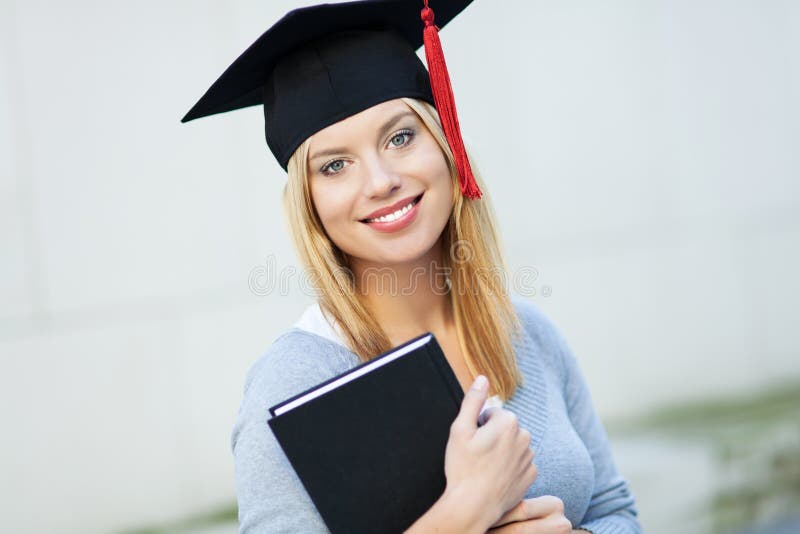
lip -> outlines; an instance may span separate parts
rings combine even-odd
[[[411,224],[415,219],[419,211],[419,207],[422,201],[422,195],[419,195],[419,199],[414,206],[398,219],[392,221],[384,222],[374,221],[376,222],[369,222],[362,221],[362,223],[377,231],[384,233],[396,232],[405,228]],[[411,197],[412,201],[418,197]],[[402,204],[401,207],[405,205],[406,204]]]
[[[416,198],[421,196],[421,194],[407,197],[389,206],[380,209],[375,211],[364,217],[360,219],[363,223],[368,219],[372,219],[393,213],[398,210],[404,207],[410,203]]]

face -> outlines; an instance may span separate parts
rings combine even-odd
[[[414,263],[438,251],[439,240],[450,215],[454,186],[444,154],[426,126],[411,108],[399,99],[379,104],[321,130],[311,137],[308,155],[308,173],[311,196],[324,228],[334,243],[353,259],[354,266],[388,266]]]

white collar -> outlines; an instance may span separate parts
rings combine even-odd
[[[325,338],[347,348],[342,330],[333,318],[328,318],[317,301],[313,304],[309,305],[298,320],[293,326],[313,333]]]

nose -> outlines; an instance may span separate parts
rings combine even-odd
[[[389,163],[379,157],[375,157],[366,162],[364,166],[364,194],[370,198],[381,198],[389,196],[401,186],[401,180],[399,175],[392,167]]]

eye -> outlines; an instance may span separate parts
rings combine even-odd
[[[390,137],[389,143],[391,147],[398,148],[409,144],[412,140],[415,134],[413,130],[408,129],[404,129],[397,132]]]
[[[340,172],[344,168],[345,164],[344,160],[339,159],[328,162],[320,169],[321,174],[328,176],[336,174]]]

